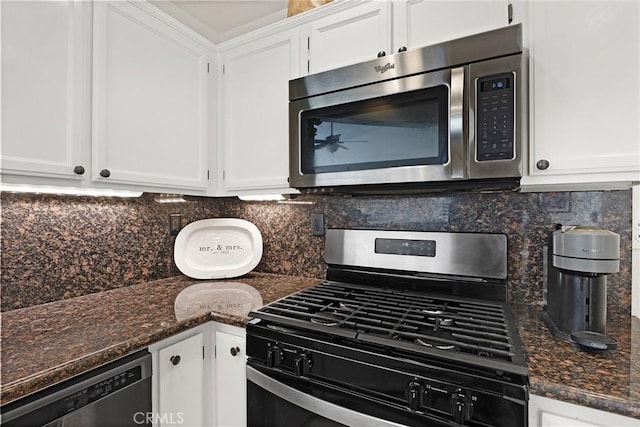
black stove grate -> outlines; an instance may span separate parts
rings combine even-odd
[[[358,340],[421,354],[447,354],[451,357],[477,361],[490,360],[509,365],[523,365],[517,346],[514,342],[514,334],[506,303],[428,294],[413,291],[372,287],[329,281],[267,305],[252,316],[332,335],[353,337]]]

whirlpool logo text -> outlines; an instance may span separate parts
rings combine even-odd
[[[374,67],[375,71],[380,72],[381,74],[386,72],[387,71],[395,68],[395,64],[389,63],[388,63],[384,65],[378,65]]]

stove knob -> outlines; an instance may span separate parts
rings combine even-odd
[[[470,398],[467,397],[465,393],[462,389],[458,389],[452,394],[451,399],[451,408],[453,417],[456,424],[462,424],[471,418],[473,411],[473,404]]]
[[[295,375],[301,377],[299,376],[304,376],[308,375],[309,370],[311,366],[311,362],[309,356],[304,352],[301,356],[297,357],[294,361],[294,365]]]
[[[415,380],[411,380],[408,385],[408,397],[407,397],[409,408],[414,411],[417,411],[419,407],[423,404],[423,400],[424,390],[420,382]]]
[[[282,358],[282,352],[278,346],[273,346],[268,349],[267,354],[267,366],[270,368],[276,367],[281,364]]]

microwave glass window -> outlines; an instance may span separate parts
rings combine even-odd
[[[445,85],[418,91],[405,93],[302,112],[301,122],[302,142],[301,147],[302,173],[318,173],[448,163],[449,90]]]

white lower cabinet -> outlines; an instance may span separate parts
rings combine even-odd
[[[222,324],[215,324],[215,346],[216,350],[215,367],[216,413],[216,426],[225,427],[246,426],[246,346],[245,329]]]
[[[245,329],[215,322],[210,322],[170,337],[149,347],[152,357],[153,366],[152,389],[152,418],[155,426],[181,425],[197,427],[210,426],[233,427],[246,425],[246,362]]]
[[[211,415],[210,406],[206,403],[210,398],[210,364],[211,352],[205,350],[210,348],[210,326],[207,324],[173,336],[153,345],[148,348],[152,354],[153,369],[152,386],[152,413],[154,426],[182,425],[187,426],[205,426],[210,424]]]
[[[611,413],[543,397],[531,395],[529,403],[529,427],[607,427],[611,426],[624,427],[640,427],[640,420]]]

